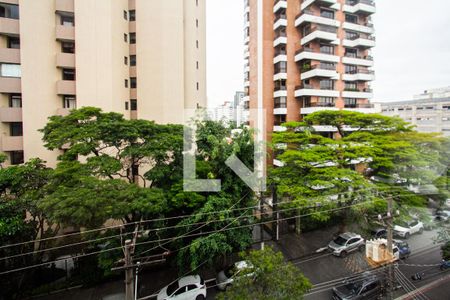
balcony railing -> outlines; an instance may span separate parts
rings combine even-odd
[[[375,41],[377,39],[374,36],[365,34],[355,34],[357,35],[347,36],[344,38],[348,40],[353,40],[351,41],[358,39],[364,39],[371,40]]]
[[[322,64],[311,65],[313,66],[306,65],[302,66],[301,71],[302,73],[307,72],[313,70],[327,70],[336,71],[336,67],[335,65],[323,64]]]
[[[305,103],[304,108],[315,107],[335,107],[335,103],[333,102],[329,103],[321,102],[315,102],[313,103]]]
[[[318,25],[316,26],[311,27],[311,29],[305,32],[305,36],[310,34],[316,31],[320,31],[332,33],[336,34],[337,32],[337,28],[330,27]]]
[[[287,37],[287,36],[286,32],[276,32],[274,38],[274,40],[278,39],[280,37]]]
[[[358,70],[353,70],[345,72],[345,74],[351,74],[349,75],[360,74],[366,74],[373,75],[376,73],[372,70],[362,69],[356,69]]]
[[[369,55],[365,56],[359,56],[353,53],[345,53],[344,57],[345,56],[346,57],[360,59],[373,61],[373,57]]]
[[[334,90],[334,88],[332,87],[314,87],[310,84],[300,84],[302,85],[298,85],[294,88],[297,90],[303,89],[307,89],[324,90]]]
[[[287,17],[286,14],[280,14],[275,17],[274,22],[275,24],[278,20],[282,19],[285,19],[286,21]]]
[[[298,14],[297,13],[296,19],[300,17],[305,14],[314,16],[319,17],[321,17],[329,19],[335,19],[334,15],[332,18],[330,15],[324,14],[316,13],[313,11],[308,9],[303,11]]]

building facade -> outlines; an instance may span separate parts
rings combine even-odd
[[[382,114],[388,116],[397,116],[410,123],[416,126],[416,130],[419,132],[429,133],[433,132],[437,133],[441,133],[445,136],[450,136],[450,96],[443,98],[435,98],[429,94],[429,97],[415,100],[394,102],[380,103]],[[439,92],[436,96],[440,95]]]
[[[206,47],[205,0],[94,0],[1,0],[0,7],[0,118],[2,128],[0,150],[9,155],[9,164],[17,164],[37,156],[54,165],[58,153],[48,151],[43,147],[42,134],[37,130],[44,127],[49,116],[67,114],[70,109],[91,106],[124,114],[126,118],[154,120],[159,123],[182,123],[184,108],[206,107]]]
[[[245,29],[244,36],[245,78],[246,106],[252,109],[261,108],[265,109],[266,139],[270,140],[271,132],[282,129],[278,126],[287,121],[297,121],[307,114],[322,110],[334,110],[345,109],[370,113],[375,111],[368,101],[372,96],[370,82],[374,80],[373,59],[370,54],[370,49],[375,46],[374,28],[370,17],[376,11],[374,2],[369,0],[245,0]],[[253,118],[250,113],[250,124]]]

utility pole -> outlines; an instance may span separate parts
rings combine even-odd
[[[260,234],[261,250],[264,250],[264,239],[263,216],[264,212],[263,207],[263,192],[260,192],[259,202],[260,214]]]
[[[388,209],[386,217],[379,216],[379,219],[384,221],[387,227],[387,248],[389,257],[388,266],[388,299],[392,300],[393,299],[394,277],[394,273],[392,261],[394,257],[393,256],[393,220],[394,216],[393,209],[393,200],[392,196],[387,196],[387,202]]]
[[[276,184],[273,184],[272,187],[272,203],[273,209],[275,212],[273,215],[274,220],[275,218],[274,227],[275,227],[274,232],[275,235],[274,240],[277,241],[279,240],[279,223],[280,215],[278,205],[277,187]]]
[[[133,269],[131,266],[133,265],[133,261],[132,256],[134,253],[134,245],[132,241],[130,240],[126,240],[125,243],[125,288],[126,300],[133,300],[135,299],[134,294],[134,280]]]

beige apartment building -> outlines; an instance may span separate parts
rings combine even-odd
[[[368,101],[372,96],[370,82],[374,80],[373,59],[370,54],[370,49],[375,46],[374,28],[370,16],[376,12],[374,1],[368,0],[245,0],[245,32],[244,36],[245,76],[246,108],[265,108],[267,140],[270,140],[271,131],[283,130],[279,125],[287,121],[300,121],[305,115],[322,110],[337,110],[344,109],[370,113],[375,111]],[[328,127],[322,131],[330,131]]]
[[[44,127],[49,116],[67,114],[70,109],[86,106],[100,107],[105,111],[119,112],[131,119],[137,118],[151,120],[161,123],[183,123],[183,108],[206,107],[206,47],[205,0],[0,0],[0,121],[1,125],[0,150],[8,155],[10,164],[19,164],[33,157],[39,157],[54,165],[58,153],[47,151],[41,141],[42,135],[37,130]]]

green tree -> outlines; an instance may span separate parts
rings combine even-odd
[[[447,261],[450,260],[450,241],[446,242],[441,248],[442,252],[442,258]]]
[[[291,263],[285,261],[283,255],[279,252],[275,252],[272,248],[268,247],[263,250],[253,250],[248,253],[241,254],[242,259],[248,261],[254,268],[246,270],[244,274],[254,274],[251,276],[241,276],[235,279],[232,286],[228,288],[226,292],[219,295],[219,299],[241,300],[254,299],[262,300],[297,299],[303,299],[303,296],[312,286],[308,279],[300,272],[300,270]]]

